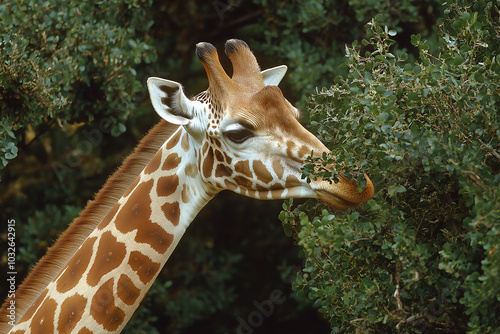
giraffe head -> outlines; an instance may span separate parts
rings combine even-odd
[[[315,157],[331,152],[313,135],[299,123],[299,112],[283,95],[277,86],[286,72],[286,66],[280,66],[261,72],[255,57],[245,42],[233,39],[226,42],[225,51],[233,66],[233,76],[229,77],[221,65],[215,47],[208,43],[199,43],[196,47],[196,53],[207,73],[209,86],[207,90],[190,99],[186,97],[180,83],[158,78],[149,78],[148,85],[153,106],[159,115],[168,122],[183,126],[197,147],[198,171],[205,185],[214,193],[226,189],[258,199],[276,199],[294,197],[319,198],[334,209],[345,209],[356,206],[372,197],[375,189],[367,176],[367,183],[362,192],[358,191],[358,185],[343,176],[339,176],[339,182],[331,183],[320,179],[309,183],[301,177],[301,169],[307,156],[312,152]]]

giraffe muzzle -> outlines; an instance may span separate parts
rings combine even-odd
[[[374,194],[374,188],[373,184],[366,174],[365,176],[367,183],[360,193],[358,189],[358,184],[354,181],[349,181],[346,177],[341,175],[337,183],[333,183],[323,180],[319,180],[311,182],[311,187],[317,195],[317,197],[330,207],[337,210],[344,210],[356,207],[360,204],[365,202],[372,198]]]

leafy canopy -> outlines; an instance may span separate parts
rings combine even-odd
[[[72,1],[62,3],[56,0],[44,1],[23,0],[0,3],[0,91],[0,170],[4,168],[10,160],[17,156],[19,145],[27,145],[19,138],[29,131],[35,138],[45,132],[55,121],[59,124],[85,122],[107,117],[109,130],[115,137],[125,131],[124,121],[128,119],[137,105],[134,96],[142,91],[142,82],[137,80],[135,66],[140,63],[149,63],[156,60],[156,54],[147,41],[137,38],[152,25],[153,21],[146,19],[145,12],[149,6],[147,2],[133,0],[121,1],[111,0],[95,2],[91,1],[80,2]]]
[[[411,44],[420,51],[418,61],[410,61],[407,52],[395,47],[393,37],[398,33],[385,27],[380,16],[371,20],[367,27],[367,38],[346,48],[344,67],[349,74],[338,78],[332,87],[318,91],[309,101],[310,123],[324,142],[333,149],[335,156],[311,159],[303,174],[310,178],[319,176],[335,179],[335,174],[324,167],[333,162],[362,184],[364,173],[368,173],[376,186],[376,195],[358,210],[344,214],[333,214],[321,205],[310,203],[293,208],[292,201],[287,201],[280,216],[286,233],[293,236],[302,249],[306,267],[297,276],[294,287],[298,294],[307,294],[330,322],[332,333],[360,331],[389,332],[403,330],[407,332],[469,330],[474,333],[489,333],[500,329],[500,176],[500,50],[498,6],[495,2],[475,1],[473,5],[461,1],[447,5],[446,18],[439,20],[439,49],[434,53],[419,34],[411,36]]]

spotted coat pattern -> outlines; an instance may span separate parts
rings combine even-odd
[[[57,277],[40,296],[14,328],[12,333],[96,333],[117,332],[123,327],[148,290],[191,220],[199,208],[193,205],[193,196],[200,195],[206,199],[210,198],[208,194],[193,193],[190,184],[195,184],[199,176],[194,164],[187,159],[183,160],[181,156],[189,156],[191,145],[188,134],[180,128],[155,156],[128,190],[81,246]],[[196,153],[191,160],[196,161]]]

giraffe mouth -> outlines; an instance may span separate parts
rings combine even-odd
[[[316,192],[319,199],[325,203],[327,205],[332,208],[336,210],[346,210],[350,208],[353,208],[359,205],[362,202],[356,202],[350,201],[324,190],[320,190]]]
[[[374,194],[374,186],[370,179],[365,175],[367,183],[360,193],[356,184],[345,180],[345,178],[341,178],[341,182],[333,185],[326,184],[322,182],[313,182],[311,185],[316,194],[317,198],[321,200],[333,209],[342,210],[357,207],[358,205],[371,199]]]

